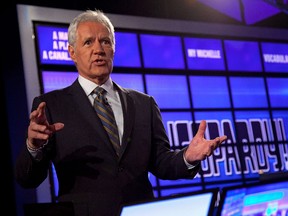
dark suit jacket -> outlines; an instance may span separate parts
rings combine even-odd
[[[59,201],[71,201],[77,205],[79,215],[106,216],[116,216],[121,204],[154,198],[153,193],[148,177],[148,171],[160,178],[165,179],[193,178],[198,171],[199,166],[189,171],[183,160],[183,151],[174,152],[170,151],[170,144],[163,125],[159,108],[152,97],[134,90],[122,88],[114,83],[120,95],[124,116],[124,131],[122,145],[122,153],[118,159],[100,120],[80,85],[77,79],[71,86],[44,94],[34,99],[32,110],[36,109],[40,102],[45,101],[47,118],[50,123],[62,122],[66,125],[62,130],[54,134],[45,147],[42,160],[38,162],[33,159],[25,147],[19,156],[16,166],[16,178],[19,184],[26,188],[37,187],[47,176],[48,169],[52,160],[56,170],[59,182]]]

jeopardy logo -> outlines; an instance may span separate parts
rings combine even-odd
[[[227,141],[214,151],[213,155],[202,162],[202,169],[204,177],[209,177],[240,176],[244,173],[248,175],[253,174],[258,174],[259,170],[266,172],[275,172],[283,170],[288,170],[288,147],[286,134],[288,134],[284,127],[284,122],[282,118],[279,118],[272,121],[268,119],[239,119],[235,122],[236,126],[229,120],[207,120],[207,129],[205,132],[205,138],[209,140],[224,134],[228,137]],[[199,122],[185,121],[168,121],[167,124],[168,134],[172,149],[180,149],[188,145],[190,141],[197,132]]]

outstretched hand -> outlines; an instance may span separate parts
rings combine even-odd
[[[55,123],[50,125],[47,120],[45,112],[46,103],[45,102],[41,102],[36,110],[32,111],[30,115],[30,123],[28,129],[28,145],[32,148],[37,148],[41,147],[45,143],[46,143],[50,136],[54,133],[62,129],[63,129],[64,125],[63,123]]]
[[[184,156],[187,162],[192,164],[192,163],[203,160],[210,156],[217,147],[226,140],[227,140],[227,135],[221,136],[211,140],[207,140],[204,138],[204,134],[206,129],[206,121],[202,120],[200,123],[198,130],[196,134],[190,142],[190,143],[186,151]]]

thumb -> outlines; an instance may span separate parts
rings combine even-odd
[[[56,132],[62,130],[64,128],[64,124],[62,123],[55,123],[51,125],[50,124],[49,128],[52,132]]]

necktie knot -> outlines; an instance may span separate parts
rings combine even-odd
[[[96,99],[99,101],[104,99],[104,95],[106,92],[107,91],[103,88],[99,86],[97,87],[92,91],[96,94]]]
[[[105,105],[105,106],[109,106],[108,110],[109,109],[111,109],[110,105],[109,105],[106,97],[105,96],[105,95],[107,92],[105,89],[99,86],[97,87],[93,90],[94,94],[96,94],[95,100],[96,100],[101,103]]]
[[[93,90],[96,95],[100,95],[99,94],[103,95],[104,94],[106,90],[103,88],[99,86],[98,86]]]

